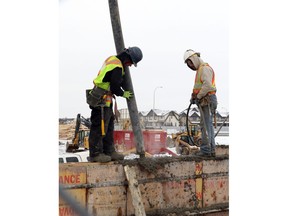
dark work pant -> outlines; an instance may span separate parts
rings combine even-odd
[[[111,154],[114,150],[115,152],[114,143],[113,133],[114,131],[114,116],[113,111],[111,107],[104,107],[104,120],[105,134],[106,135],[102,136],[101,131],[101,109],[100,107],[94,108],[90,107],[92,108],[91,113],[91,117],[90,119],[92,124],[91,125],[89,137],[89,147],[90,157],[94,157],[98,155],[100,153]]]

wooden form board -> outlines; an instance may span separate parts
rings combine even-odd
[[[148,216],[152,212],[168,209],[188,209],[192,211],[195,209],[201,210],[218,208],[217,205],[229,207],[229,176],[228,169],[229,159],[192,161],[190,160],[173,160],[163,163],[157,159],[152,158],[155,164],[162,164],[155,168],[155,172],[151,172],[136,163],[129,167],[119,163],[91,163],[59,164],[59,181],[65,174],[73,175],[80,174],[81,180],[70,184],[66,184],[68,190],[78,195],[79,202],[83,203],[92,215],[117,215],[121,216],[140,215],[146,213]],[[59,204],[59,213],[63,209],[64,205],[61,201]],[[66,211],[67,216],[73,214]],[[133,184],[138,186],[133,189]],[[136,204],[135,200],[140,201]],[[139,210],[138,214],[135,209]]]
[[[82,185],[86,183],[86,171],[85,167],[72,166],[72,163],[70,166],[60,167],[59,178],[59,184],[60,184],[64,186],[71,185],[75,186],[80,185]],[[86,189],[84,188],[77,188],[73,189],[68,189],[67,192],[73,199],[75,199],[78,204],[84,207],[86,206]],[[76,214],[72,207],[67,204],[60,196],[59,199],[59,216],[74,215]]]
[[[129,189],[132,197],[132,203],[135,211],[135,215],[138,216],[146,216],[145,209],[142,200],[141,193],[139,187],[135,170],[135,167],[130,167],[126,165],[124,168],[127,180],[128,180]]]

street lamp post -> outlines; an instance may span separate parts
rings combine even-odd
[[[155,94],[157,89],[160,88],[164,88],[162,86],[158,86],[154,89],[153,100],[153,122],[155,126],[155,121],[154,123],[155,117]]]

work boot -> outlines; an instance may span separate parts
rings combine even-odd
[[[111,158],[111,160],[114,160],[112,161],[117,160],[123,160],[124,159],[124,155],[120,154],[115,151],[110,154]]]
[[[90,158],[91,160],[91,162],[99,162],[103,163],[111,161],[111,157],[102,153],[100,153],[100,154],[94,157]]]

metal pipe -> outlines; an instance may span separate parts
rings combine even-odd
[[[59,194],[62,199],[74,210],[77,215],[82,216],[91,216],[91,215],[85,207],[79,204],[79,202],[73,197],[64,189],[63,185],[59,185]]]
[[[140,157],[145,157],[145,151],[142,131],[140,125],[139,117],[138,112],[138,108],[137,108],[135,92],[133,90],[133,86],[130,74],[129,68],[125,66],[125,76],[124,81],[125,85],[124,86],[125,90],[129,90],[130,91],[134,94],[133,98],[129,99],[126,100],[132,125],[132,127],[136,143],[136,153],[140,155]],[[125,47],[122,32],[120,17],[119,12],[118,1],[116,0],[109,0],[109,5],[111,22],[112,26],[114,40],[117,53],[118,54],[123,51]]]

